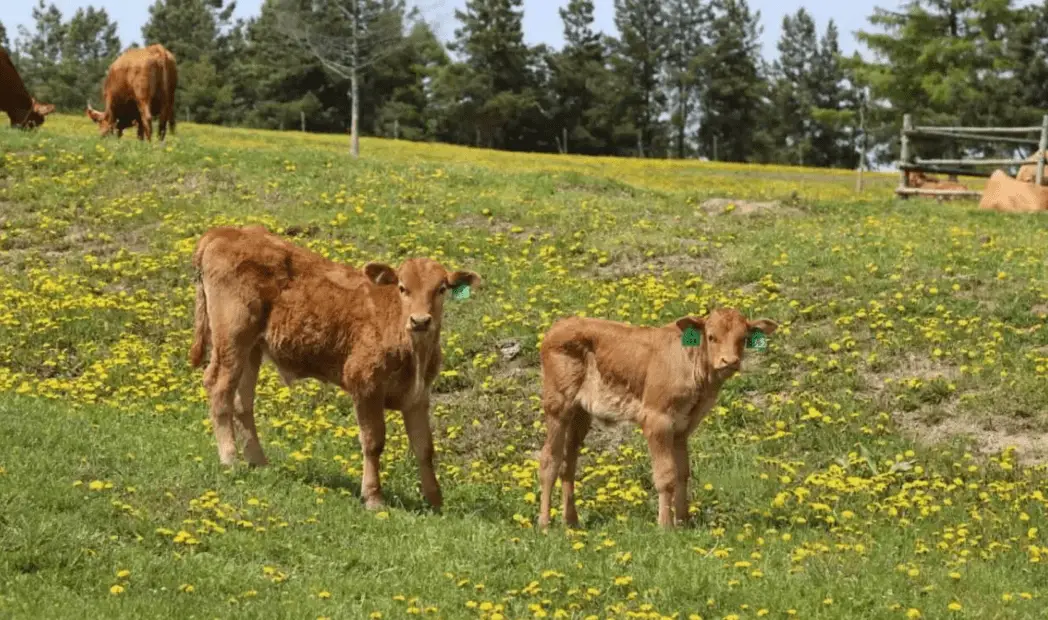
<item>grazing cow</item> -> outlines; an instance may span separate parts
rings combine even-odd
[[[45,121],[45,117],[54,111],[54,104],[43,104],[35,100],[27,91],[21,78],[13,64],[6,50],[0,47],[0,111],[6,112],[9,117],[11,126],[29,129],[41,126]]]
[[[450,272],[431,259],[408,259],[397,269],[374,261],[359,270],[331,261],[287,241],[258,225],[241,228],[215,227],[201,236],[192,259],[200,275],[196,289],[195,334],[189,361],[200,368],[209,341],[213,352],[204,376],[221,464],[230,465],[236,460],[233,420],[240,421],[245,459],[254,466],[268,463],[258,439],[253,410],[255,387],[263,356],[273,361],[286,385],[297,379],[310,378],[338,385],[354,400],[364,458],[362,496],[369,508],[382,506],[378,461],[385,445],[384,409],[401,410],[409,440],[419,463],[423,496],[434,508],[443,500],[433,467],[433,444],[429,418],[430,388],[442,365],[440,338],[445,292],[460,285],[478,286],[482,279],[471,271]]]
[[[1030,213],[1048,210],[1048,188],[1025,182],[1013,178],[1002,170],[996,170],[987,182],[979,205],[979,209],[1011,213]]]
[[[543,381],[542,400],[548,434],[540,457],[541,492],[539,526],[545,528],[549,526],[551,494],[563,460],[562,484],[563,516],[568,527],[579,524],[574,497],[574,480],[579,452],[593,419],[607,423],[634,422],[641,426],[651,454],[654,483],[659,495],[658,525],[672,527],[674,510],[679,523],[688,519],[687,483],[691,474],[686,440],[715,404],[722,384],[740,369],[744,348],[754,329],[770,336],[779,326],[769,319],[749,321],[734,308],[717,309],[706,317],[685,316],[663,327],[641,327],[601,319],[573,317],[557,321],[547,332],[540,348]]]
[[[120,138],[123,130],[137,123],[139,139],[152,139],[152,117],[157,116],[159,120],[159,137],[162,142],[165,138],[169,122],[173,134],[175,130],[174,99],[177,86],[177,71],[175,57],[163,46],[155,44],[148,47],[129,49],[114,61],[108,71],[103,87],[104,111],[94,110],[88,102],[86,112],[88,117],[98,124],[102,137],[115,131]]]

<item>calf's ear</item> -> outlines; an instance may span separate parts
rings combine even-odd
[[[768,319],[759,319],[748,322],[748,326],[751,330],[755,329],[760,331],[767,335],[773,334],[777,330],[778,325],[775,321]]]
[[[369,262],[364,266],[363,270],[368,279],[374,283],[379,285],[396,284],[400,281],[395,270],[387,264],[378,262]]]
[[[454,288],[464,284],[469,286],[472,288],[477,288],[482,284],[482,280],[480,276],[474,272],[470,271],[455,271],[447,276],[447,283],[449,287]]]
[[[680,330],[683,331],[690,327],[701,331],[704,329],[705,319],[701,317],[693,316],[685,316],[676,320],[675,323]]]

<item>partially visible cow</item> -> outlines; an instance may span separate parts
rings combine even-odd
[[[30,129],[44,125],[45,117],[54,111],[54,105],[41,103],[35,100],[27,91],[21,78],[13,64],[7,51],[0,46],[0,111],[6,112],[9,117],[11,126]]]
[[[1036,184],[1037,161],[1042,157],[1043,153],[1039,151],[1026,158],[1028,163],[1022,166],[1015,177],[1017,181]],[[1046,179],[1042,179],[1042,184],[1048,184],[1048,174],[1045,174]]]
[[[926,175],[925,173],[918,171],[908,171],[908,183],[909,187],[921,188],[935,190],[968,190],[967,186],[951,180],[943,181],[936,177]]]
[[[1012,213],[1030,213],[1044,211],[1048,211],[1048,188],[1015,179],[1002,170],[996,170],[987,182],[979,205],[980,209]]]
[[[539,526],[546,529],[550,522],[551,494],[563,461],[562,483],[563,519],[568,526],[578,525],[574,496],[574,480],[579,452],[594,418],[607,423],[633,422],[641,426],[651,454],[654,484],[658,493],[658,523],[664,527],[672,526],[674,512],[679,523],[688,520],[688,485],[690,470],[687,439],[715,404],[722,385],[740,369],[747,339],[754,329],[770,336],[779,326],[768,318],[750,321],[735,309],[721,308],[704,317],[686,316],[662,327],[641,327],[601,319],[573,317],[557,321],[547,332],[540,348],[543,381],[542,402],[548,434],[540,458],[541,492]]]
[[[103,87],[104,111],[94,110],[88,102],[86,112],[88,117],[98,124],[101,136],[116,132],[118,137],[122,136],[123,130],[137,124],[139,139],[152,140],[152,118],[157,115],[159,122],[159,136],[161,141],[165,140],[168,123],[175,133],[175,92],[177,88],[177,70],[175,58],[172,53],[158,43],[144,48],[129,49],[114,61],[108,71]]]
[[[364,460],[361,495],[370,509],[383,505],[379,477],[379,459],[385,444],[384,409],[401,410],[409,440],[420,466],[423,496],[436,508],[443,502],[433,466],[433,444],[429,418],[430,388],[442,365],[440,338],[446,291],[461,284],[477,286],[482,279],[473,271],[449,271],[431,259],[408,259],[398,269],[374,261],[359,269],[336,263],[291,243],[259,226],[240,228],[216,227],[200,238],[192,260],[200,276],[196,289],[195,334],[189,361],[200,368],[208,342],[213,350],[204,377],[221,464],[230,465],[236,460],[233,418],[240,422],[246,460],[255,466],[268,463],[258,438],[253,411],[255,387],[263,357],[272,360],[287,385],[297,379],[311,378],[341,386],[354,400]]]

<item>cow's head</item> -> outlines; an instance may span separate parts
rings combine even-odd
[[[705,317],[686,316],[677,320],[676,325],[682,332],[689,327],[697,329],[701,334],[699,363],[709,363],[709,369],[717,379],[722,380],[729,378],[739,370],[750,333],[755,329],[769,336],[777,330],[779,324],[768,319],[747,320],[740,312],[732,308],[718,308]]]
[[[88,117],[98,125],[100,136],[106,136],[113,133],[115,129],[121,131],[133,126],[137,123],[137,110],[134,115],[128,114],[120,114],[114,113],[112,119],[108,119],[106,113],[95,109],[88,102],[85,111]]]
[[[27,129],[31,129],[42,126],[45,121],[45,117],[53,112],[56,107],[52,104],[43,104],[34,99],[31,99],[31,107],[26,113],[24,118],[20,123],[13,120],[11,125],[17,125]]]
[[[365,275],[374,283],[380,285],[393,285],[398,287],[405,329],[413,335],[424,335],[430,333],[439,333],[442,322],[443,304],[450,290],[464,283],[474,288],[481,284],[481,277],[472,271],[457,271],[450,273],[439,263],[432,259],[408,259],[396,270],[387,264],[375,262],[368,263],[364,268]]]

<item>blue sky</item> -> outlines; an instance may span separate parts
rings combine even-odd
[[[761,12],[764,29],[762,40],[765,57],[772,59],[776,56],[775,43],[779,35],[782,16],[804,6],[815,16],[820,32],[831,17],[837,22],[841,35],[841,44],[846,54],[857,48],[852,32],[868,27],[866,19],[872,12],[875,5],[895,9],[902,3],[897,0],[750,0],[751,7]],[[77,8],[89,5],[104,7],[119,24],[119,35],[124,46],[141,39],[141,27],[147,17],[151,0],[51,0],[66,15],[71,15]],[[525,38],[530,44],[545,43],[558,47],[562,42],[562,26],[557,10],[568,0],[525,0]],[[427,15],[439,22],[441,35],[446,38],[451,37],[457,25],[453,9],[463,7],[465,0],[423,0],[421,4],[427,8]],[[19,24],[31,27],[31,10],[35,2],[28,0],[4,0],[0,5],[0,18],[13,40]],[[613,0],[595,0],[598,27],[606,32],[614,33]],[[238,0],[237,15],[247,17],[258,12],[262,0]]]

